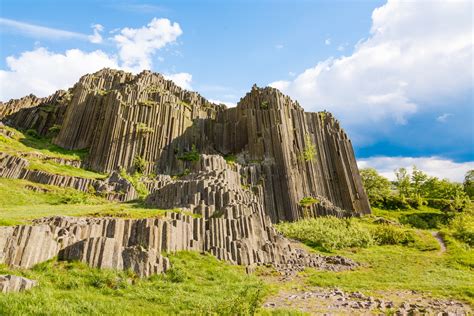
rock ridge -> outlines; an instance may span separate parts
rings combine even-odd
[[[252,188],[261,186],[263,207],[273,222],[297,220],[301,218],[324,215],[353,216],[370,213],[370,206],[362,185],[350,140],[332,115],[326,112],[313,113],[305,112],[300,105],[276,89],[253,87],[249,93],[241,99],[234,109],[211,103],[197,93],[184,90],[159,74],[145,71],[137,75],[110,69],[105,69],[84,76],[68,91],[59,91],[47,98],[38,98],[30,96],[0,104],[0,117],[4,123],[23,130],[34,129],[40,135],[51,135],[53,130],[59,130],[52,140],[55,144],[68,149],[88,149],[89,155],[80,165],[99,172],[111,172],[121,170],[131,173],[139,170],[145,174],[168,175],[172,177],[185,174],[194,168],[196,161],[185,156],[190,153],[218,155],[235,158],[234,164],[241,165],[242,185]],[[302,206],[301,202],[307,196],[326,202]],[[137,161],[144,162],[139,167]]]

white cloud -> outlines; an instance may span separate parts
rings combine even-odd
[[[151,69],[152,65],[152,58],[156,51],[162,48],[166,45],[175,42],[177,38],[183,33],[178,23],[172,23],[167,19],[161,19],[153,18],[151,22],[146,26],[137,29],[131,28],[123,28],[119,33],[112,38],[116,43],[119,49],[118,55],[122,62],[122,67],[130,70],[136,72],[146,69]]]
[[[374,168],[381,174],[391,180],[395,179],[394,170],[402,167],[411,169],[414,165],[419,169],[431,176],[434,176],[442,179],[446,178],[452,181],[462,182],[467,171],[473,169],[474,169],[474,162],[463,162],[459,163],[451,160],[438,157],[420,157],[416,158],[410,157],[370,157],[372,158],[360,159],[358,161],[358,168],[365,168],[369,167]]]
[[[102,43],[102,38],[99,33],[99,32],[103,30],[102,26],[98,24],[93,25],[93,35],[88,35],[76,32],[74,32],[58,29],[41,26],[22,22],[14,20],[4,18],[0,18],[0,24],[6,28],[10,28],[28,36],[36,38],[61,39],[75,39],[80,40],[89,41],[93,43]]]
[[[285,47],[284,46],[283,44],[277,44],[276,46],[275,44],[275,48],[279,50]]]
[[[147,26],[138,29],[124,28],[113,38],[117,45],[118,55],[106,53],[100,50],[85,52],[78,49],[72,49],[62,53],[53,52],[43,47],[37,47],[30,51],[26,51],[17,56],[9,56],[6,60],[7,69],[0,71],[0,100],[5,101],[11,98],[18,98],[32,93],[40,97],[49,95],[60,89],[70,88],[83,74],[94,72],[105,67],[120,69],[137,72],[150,68],[152,64],[151,60],[154,53],[166,45],[175,41],[182,32],[178,24],[165,19],[154,19]],[[0,24],[5,24],[21,29],[25,32],[31,32],[38,36],[56,38],[75,38],[88,40],[94,43],[99,43],[103,41],[101,33],[104,29],[101,24],[92,24],[93,34],[89,36],[82,34],[46,28],[4,19],[0,19]],[[191,89],[192,74],[187,73],[168,74],[169,78],[185,89]]]
[[[359,42],[351,55],[338,58],[330,58],[305,71],[290,81],[278,81],[271,84],[299,101],[308,110],[315,111],[325,109],[332,111],[357,138],[359,130],[367,131],[367,126],[371,126],[373,131],[380,133],[380,129],[375,128],[374,123],[383,127],[392,122],[404,124],[410,116],[417,112],[439,110],[443,106],[441,100],[473,92],[473,79],[472,2],[466,1],[416,1],[389,0],[385,5],[373,11],[370,37]]]
[[[445,113],[441,115],[436,118],[437,121],[441,123],[443,123],[447,122],[448,118],[452,116],[454,116],[450,113]]]
[[[208,101],[215,104],[223,104],[227,106],[228,107],[235,107],[236,105],[237,104],[233,102],[223,101],[216,99],[209,99]]]
[[[269,84],[269,86],[280,90],[283,91],[284,91],[289,87],[291,83],[288,81],[280,80],[282,81],[276,81]]]
[[[44,48],[38,48],[34,50],[22,53],[18,58],[11,56],[6,59],[9,70],[0,70],[0,100],[6,101],[11,98],[18,98],[26,95],[32,93],[38,96],[46,96],[59,89],[64,89],[71,86],[84,74],[93,72],[105,67],[118,68],[116,59],[99,50],[88,53],[77,49],[67,50],[64,54],[51,52]]]
[[[188,73],[184,72],[179,73],[169,74],[164,74],[164,76],[167,80],[171,80],[177,85],[184,89],[188,90],[192,90],[191,84],[192,80],[192,75]]]
[[[324,45],[331,45],[331,39],[329,38],[327,38],[324,43],[326,44]]]
[[[103,39],[100,33],[101,32],[104,30],[103,26],[99,24],[94,24],[93,26],[92,24],[93,31],[93,35],[90,35],[89,38],[90,42],[95,43],[102,43]]]

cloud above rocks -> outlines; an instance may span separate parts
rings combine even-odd
[[[18,56],[9,56],[6,60],[7,70],[0,70],[0,101],[6,101],[12,98],[18,98],[32,93],[40,97],[46,96],[59,89],[65,89],[71,87],[83,74],[94,72],[105,67],[120,69],[136,73],[146,69],[152,69],[154,55],[161,49],[175,42],[182,32],[178,23],[173,23],[169,20],[153,18],[150,23],[140,28],[124,28],[109,40],[116,45],[116,52],[110,53],[99,50],[88,52],[77,49],[71,49],[64,52],[54,52],[42,46],[22,53]],[[101,34],[105,28],[99,24],[92,25],[93,34],[89,35],[41,27],[0,18],[0,24],[6,24],[36,36],[53,38],[57,39],[72,38],[84,39],[94,43],[102,43],[104,40]],[[167,75],[168,78],[174,81],[180,86],[186,89],[191,89],[192,74],[182,72]]]
[[[165,46],[176,41],[176,40],[182,33],[179,23],[173,22],[167,19],[161,19],[153,18],[151,22],[140,28],[123,28],[120,33],[114,36],[113,40],[116,44],[118,48],[118,55],[122,63],[121,67],[135,71],[139,71],[145,69],[151,69],[152,65],[152,57],[156,52]]]
[[[472,1],[413,1],[389,0],[386,4],[374,10],[372,16],[372,25],[369,37],[355,45],[353,52],[348,55],[322,61],[304,71],[291,80],[280,80],[270,84],[298,100],[307,110],[314,111],[326,109],[334,113],[354,133],[373,124],[386,124],[403,125],[415,113],[435,110],[439,105],[439,101],[464,94],[472,93],[473,81]]]

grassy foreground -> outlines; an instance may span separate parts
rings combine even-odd
[[[285,283],[266,277],[275,273],[269,268],[261,268],[256,275],[248,276],[242,267],[232,266],[207,255],[185,252],[169,255],[173,267],[167,274],[139,280],[133,273],[93,269],[76,262],[70,263],[53,260],[39,265],[30,270],[13,270],[0,266],[0,274],[12,273],[39,281],[40,285],[28,292],[0,295],[0,315],[123,315],[204,314],[263,314],[290,315],[291,311],[268,311],[258,307],[266,295],[291,287],[338,287],[348,291],[359,291],[375,296],[382,290],[414,290],[467,301],[474,305],[474,213],[472,209],[447,220],[445,214],[439,210],[423,206],[418,210],[396,211],[374,209],[374,216],[344,220],[332,218],[323,218],[278,224],[278,229],[287,236],[301,241],[312,251],[328,254],[337,254],[352,258],[362,264],[358,270],[343,272],[327,272],[307,269],[294,281]],[[98,196],[70,189],[38,184],[27,181],[0,178],[0,225],[12,225],[25,223],[32,219],[54,215],[83,216],[108,216],[138,218],[161,216],[166,210],[148,208],[140,201],[121,203],[110,202]],[[59,174],[96,178],[105,176],[88,170],[60,165],[43,158],[52,157],[80,160],[88,153],[68,151],[51,144],[49,139],[41,138],[11,129],[16,135],[12,138],[0,135],[0,151],[16,155],[27,155],[31,168]],[[441,252],[439,244],[431,234],[439,230],[447,246],[447,252]]]
[[[300,240],[313,250],[322,253],[343,255],[361,263],[362,267],[354,271],[338,272],[327,272],[308,269],[302,273],[307,286],[336,287],[350,291],[361,291],[376,296],[377,292],[389,290],[412,290],[429,293],[435,296],[456,298],[474,304],[474,249],[459,239],[457,228],[450,224],[439,227],[447,247],[446,252],[442,252],[438,243],[429,230],[415,228],[394,221],[398,218],[404,218],[405,212],[390,211],[394,213],[387,217],[393,223],[377,224],[373,216],[356,219],[344,220],[333,218],[321,218],[277,225],[280,230],[289,237]],[[473,217],[460,214],[465,225],[472,225]],[[375,213],[380,215],[386,213],[376,209]],[[430,210],[425,209],[417,212],[425,214]],[[439,214],[439,210],[433,210],[433,215]],[[418,211],[410,211],[411,215]]]
[[[264,283],[256,277],[246,275],[243,267],[235,266],[219,261],[211,256],[188,252],[181,252],[170,256],[172,269],[164,275],[156,275],[148,279],[140,280],[132,272],[120,272],[92,269],[80,263],[57,262],[53,260],[39,265],[28,271],[12,271],[5,268],[0,269],[0,274],[11,273],[19,274],[39,281],[40,286],[28,292],[4,295],[0,295],[0,315],[153,315],[186,314],[234,314],[249,315],[255,312],[266,290]]]

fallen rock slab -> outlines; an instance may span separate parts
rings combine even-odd
[[[28,290],[32,288],[33,287],[38,285],[38,281],[28,279],[20,276],[12,275],[0,275],[0,292],[3,293],[18,292]]]

